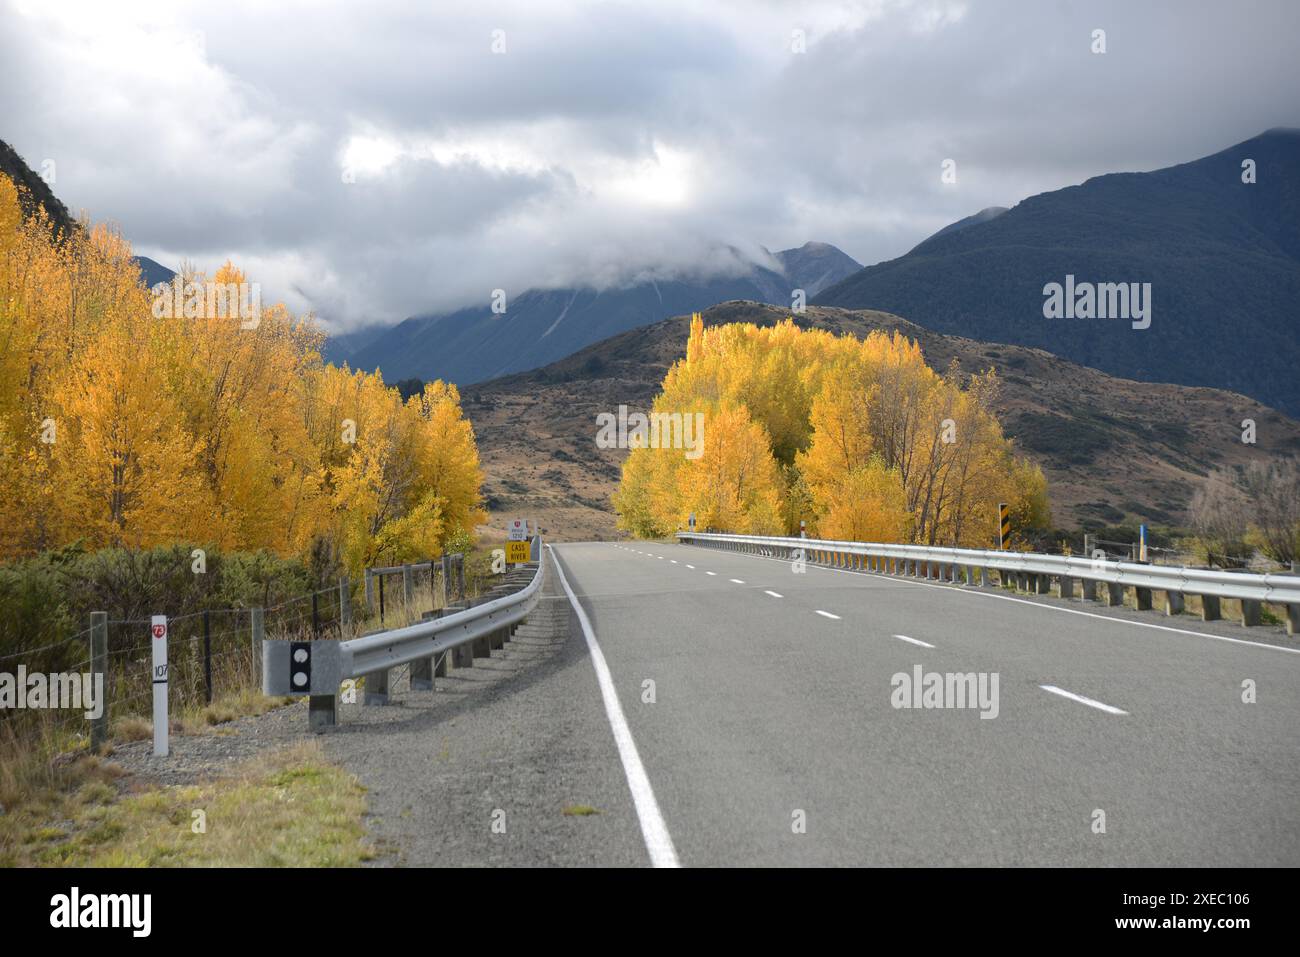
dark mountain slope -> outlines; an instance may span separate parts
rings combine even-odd
[[[1240,392],[1293,414],[1300,414],[1300,198],[1300,130],[1273,130],[1210,157],[1155,172],[1105,175],[1078,186],[1031,197],[999,217],[933,236],[905,256],[864,269],[816,297],[817,304],[888,310],[932,329],[979,339],[1038,347],[1110,373],[1136,379],[1218,387]],[[1044,285],[1064,282],[1068,273],[1078,282],[1151,282],[1152,322],[1146,330],[1119,319],[1048,319],[1043,316]],[[1257,183],[1242,183],[1242,161],[1255,160]]]
[[[28,166],[26,162],[5,141],[0,141],[0,173],[9,177],[19,187],[19,199],[25,217],[31,217],[39,206],[43,208],[49,221],[52,231],[56,237],[68,234],[75,227],[75,222],[64,205],[53,193],[44,179]]]

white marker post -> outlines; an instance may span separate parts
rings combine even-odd
[[[167,648],[167,618],[163,615],[154,615],[152,619],[151,632],[154,741],[154,755],[165,757],[169,754],[168,727],[168,671]]]

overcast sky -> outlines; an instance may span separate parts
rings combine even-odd
[[[230,256],[263,284],[263,294],[346,327],[487,300],[493,288],[625,282],[638,276],[724,269],[726,243],[755,255],[814,239],[834,243],[864,264],[892,258],[952,220],[1109,171],[1154,169],[1217,151],[1274,126],[1300,126],[1300,3],[1031,0],[1020,2],[733,2],[688,0],[366,3],[124,3],[0,0],[0,133],[35,169],[53,159],[55,193],[73,210],[119,224],[138,252],[173,267],[185,258],[210,271]],[[956,160],[957,183],[941,182],[943,160]],[[1106,54],[1091,52],[1096,29],[1105,29]]]

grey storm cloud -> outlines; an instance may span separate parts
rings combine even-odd
[[[56,193],[73,209],[118,224],[140,252],[172,266],[184,259],[210,269],[233,257],[273,296],[342,328],[485,301],[493,288],[628,282],[639,277],[736,270],[771,249],[822,239],[869,263],[896,256],[951,220],[1106,172],[1158,168],[1216,151],[1274,126],[1297,125],[1299,5],[1286,0],[1239,5],[1204,2],[808,2],[537,2],[460,4],[62,3],[10,0],[0,35],[0,133],[34,166],[54,160]],[[956,161],[957,183],[939,180],[945,159]],[[1089,49],[1096,29],[1106,31],[1106,54]]]

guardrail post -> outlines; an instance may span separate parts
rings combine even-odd
[[[318,731],[337,725],[337,695],[309,695],[309,730]]]
[[[403,587],[403,597],[408,609],[414,605],[414,578],[412,566],[405,563],[402,567]]]
[[[1144,587],[1134,586],[1133,590],[1136,610],[1151,610],[1152,606],[1152,590]]]
[[[450,556],[444,553],[441,559],[442,589],[442,599],[444,607],[452,602],[451,591],[451,561]]]
[[[1216,621],[1221,619],[1221,608],[1219,596],[1212,596],[1206,595],[1201,597],[1202,607],[1201,616],[1203,621]]]
[[[385,669],[380,671],[369,673],[364,676],[365,686],[364,705],[371,706],[381,706],[389,704],[389,671]]]
[[[1285,605],[1286,633],[1290,636],[1295,636],[1300,628],[1300,605],[1292,604]]]
[[[491,644],[488,635],[473,640],[470,644],[473,658],[491,658]],[[479,600],[470,602],[470,608],[477,604],[482,604],[510,593],[514,589],[493,589],[493,592]]]
[[[373,612],[374,608],[374,578],[370,569],[366,568],[364,572],[364,597],[367,610]]]
[[[1084,578],[1081,581],[1082,599],[1092,601],[1097,600],[1097,583],[1094,579]]]
[[[1250,599],[1243,599],[1240,601],[1241,609],[1241,623],[1243,627],[1250,626],[1258,626],[1261,622],[1261,601]]]
[[[101,684],[100,691],[101,695],[99,717],[91,719],[91,749],[96,752],[103,748],[107,741],[109,725],[107,651],[107,612],[92,612],[90,616],[89,656],[91,674],[100,676]]]
[[[1064,599],[1073,599],[1074,595],[1074,579],[1070,576],[1062,574],[1059,578],[1059,587],[1060,597]]]
[[[1171,616],[1180,614],[1184,611],[1185,605],[1184,596],[1179,592],[1168,590],[1165,593],[1164,609],[1167,616]]]
[[[451,649],[451,663],[454,668],[472,668],[474,655],[471,647],[465,643]],[[457,612],[466,610],[470,605],[466,602],[457,602],[445,608],[445,614],[449,615]]]
[[[465,567],[465,553],[458,553],[456,564],[457,574],[457,596],[458,600],[464,600],[466,596]]]
[[[424,690],[431,691],[435,690],[435,656],[413,660],[409,666],[409,678],[411,691]],[[442,609],[435,609],[422,614],[421,621],[433,620],[442,617]]]
[[[1112,582],[1106,582],[1103,594],[1103,604],[1110,606],[1123,606],[1124,602],[1124,589],[1122,583]]]
[[[339,578],[340,625],[341,636],[346,637],[352,621],[350,586],[350,580],[346,575]]]

